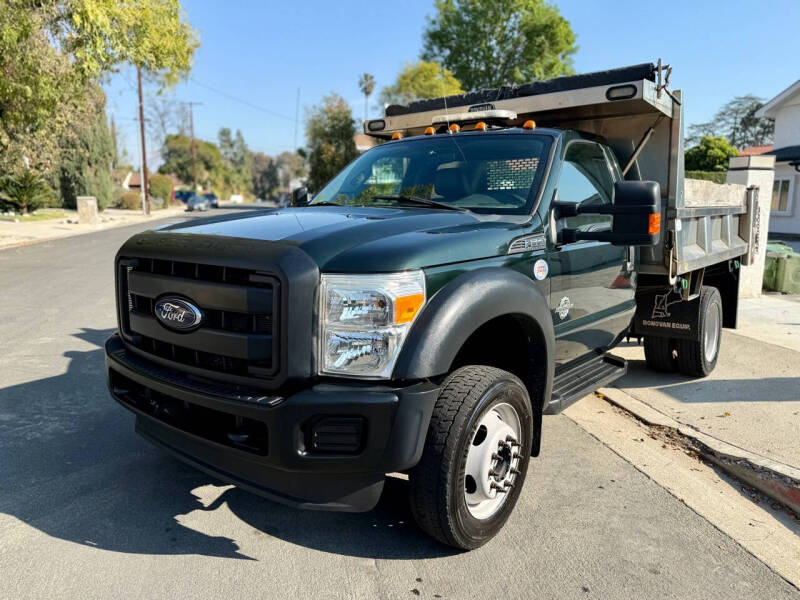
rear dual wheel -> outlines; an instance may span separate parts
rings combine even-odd
[[[686,375],[697,377],[704,377],[711,373],[715,367],[719,355],[723,314],[721,297],[717,288],[709,286],[702,286],[700,294],[698,308],[699,313],[698,318],[699,340],[694,340],[654,337],[645,337],[644,344],[645,356],[648,367],[654,370],[667,372],[678,371]]]
[[[512,374],[492,367],[468,366],[455,371],[445,380],[435,405],[421,460],[410,473],[410,498],[412,511],[419,526],[439,541],[460,549],[472,549],[483,545],[501,529],[513,510],[521,491],[529,462],[533,427],[530,401],[523,383]]]

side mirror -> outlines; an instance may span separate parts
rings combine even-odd
[[[302,186],[297,188],[292,191],[292,198],[291,202],[292,206],[304,206],[308,205],[310,200],[306,186]]]
[[[552,210],[555,219],[586,214],[609,214],[613,216],[612,232],[581,231],[576,229],[563,229],[558,232],[557,243],[562,244],[588,240],[604,241],[616,246],[645,246],[659,244],[661,237],[661,209],[660,186],[657,182],[647,181],[620,181],[615,184],[615,195],[613,205],[585,205],[563,202],[554,202]]]

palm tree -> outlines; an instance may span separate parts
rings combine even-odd
[[[359,79],[359,86],[362,92],[365,96],[365,107],[364,120],[367,120],[368,104],[368,98],[373,92],[375,88],[375,80],[372,74],[364,73]]]

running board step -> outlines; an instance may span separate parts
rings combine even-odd
[[[627,371],[627,361],[623,359],[612,355],[606,354],[578,364],[559,374],[554,378],[553,389],[550,400],[545,408],[545,414],[556,414],[584,396],[608,384],[625,375]]]

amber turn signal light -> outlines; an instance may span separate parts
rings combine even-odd
[[[399,324],[411,322],[424,303],[424,294],[413,294],[411,295],[398,297],[395,301],[395,323]]]
[[[662,217],[660,213],[652,213],[649,215],[648,228],[648,232],[651,236],[659,233],[661,229],[661,217]]]

